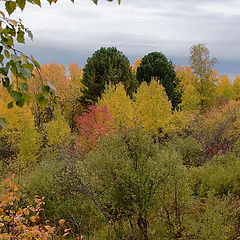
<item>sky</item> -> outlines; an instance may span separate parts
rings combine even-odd
[[[22,13],[19,11],[14,13],[13,17],[20,17],[23,21],[24,25],[32,30],[34,37],[34,42],[28,41],[25,46],[18,46],[19,48],[32,55],[42,64],[53,62],[61,63],[67,65],[75,61],[84,67],[87,60],[93,53],[101,47],[110,47],[115,46],[127,56],[132,64],[136,58],[141,57],[153,51],[159,51],[166,55],[176,65],[180,64],[184,65],[188,64],[189,48],[194,44],[205,43],[210,51],[212,57],[216,57],[218,60],[216,67],[220,73],[232,75],[240,73],[240,0],[122,0],[120,7],[115,0],[109,3],[105,0],[100,0],[97,6],[90,0],[75,0],[74,4],[69,0],[58,0],[57,4],[49,5],[46,0],[42,0],[43,3],[41,8],[28,4]]]

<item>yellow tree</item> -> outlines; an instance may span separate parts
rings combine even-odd
[[[142,83],[138,89],[134,97],[135,98],[134,107],[134,112],[135,122],[141,126],[145,132],[148,132],[149,134],[162,137],[165,134],[170,132],[171,130],[172,111],[171,110],[172,106],[170,100],[169,102],[165,91],[162,85],[160,85],[157,81],[153,79],[149,85],[145,82]]]
[[[67,74],[67,69],[64,64],[50,63],[41,66],[41,79],[39,74],[36,72],[34,78],[30,85],[30,92],[32,96],[36,95],[42,85],[42,80],[45,85],[48,82],[52,84],[56,89],[56,96],[58,103],[61,108],[62,113],[71,126],[73,126],[73,117],[76,113],[76,112],[81,110],[81,106],[77,100],[81,97],[82,94],[81,91],[83,87],[82,80],[83,70],[78,64],[74,63],[70,64],[69,69],[69,74]],[[53,119],[54,101],[50,101],[47,107],[43,112],[36,103],[34,107],[35,116],[37,116],[37,121],[41,126],[40,119],[44,122],[47,122]]]
[[[84,86],[82,82],[83,74],[83,68],[79,65],[76,63],[74,62],[69,65],[69,76],[68,76],[70,81],[68,95],[67,97],[68,99],[71,98],[75,100],[75,99],[80,97],[82,93],[81,94],[81,90],[85,87]]]
[[[21,108],[20,108],[15,105],[11,104],[12,99],[4,88],[0,86],[0,111],[2,116],[7,119],[7,123],[6,127],[0,131],[0,137],[3,136],[7,137],[9,143],[16,149],[17,155],[17,160],[19,168],[19,173],[21,173],[22,168],[29,163],[36,161],[38,156],[37,154],[39,150],[41,142],[40,141],[40,135],[36,130],[34,126],[34,118],[31,112],[30,108],[25,105]],[[10,104],[7,105],[8,101]]]
[[[233,97],[235,100],[239,100],[240,98],[240,75],[236,75],[234,79],[234,81],[232,87]]]
[[[81,113],[83,109],[83,107],[78,100],[80,99],[82,95],[82,91],[85,87],[82,83],[83,71],[82,67],[76,63],[74,62],[69,65],[69,73],[68,77],[70,82],[68,91],[66,97],[63,107],[63,113],[65,118],[68,122],[71,128],[72,129],[74,125],[74,116],[79,115],[80,111]]]
[[[214,58],[210,59],[210,53],[205,44],[196,44],[198,45],[194,45],[190,48],[190,52],[189,61],[194,74],[197,78],[198,80],[198,84],[196,85],[196,89],[200,97],[200,112],[202,113],[211,105],[214,100],[215,94],[215,90],[216,86],[212,80],[211,78],[212,70],[213,66],[215,65],[217,61],[216,58]]]
[[[140,65],[142,61],[142,57],[137,59],[136,58],[136,62],[135,60],[133,67],[132,65],[132,70],[135,75],[137,71],[137,69]]]
[[[41,87],[44,83],[45,86],[48,83],[52,84],[56,89],[55,96],[49,99],[47,106],[42,110],[37,102],[33,102],[32,109],[34,113],[37,125],[40,127],[44,123],[50,121],[54,118],[54,99],[57,98],[58,102],[61,106],[66,101],[66,97],[68,93],[70,82],[67,76],[67,70],[64,64],[60,65],[56,63],[52,63],[48,64],[41,65],[41,73],[40,71],[41,77],[35,69],[34,76],[29,83],[29,92],[32,97],[37,96],[41,91],[47,93],[50,88],[42,90]]]
[[[48,82],[54,85],[56,89],[56,94],[59,100],[62,101],[65,99],[69,89],[70,81],[67,76],[67,69],[65,65],[61,64],[60,65],[56,63],[51,63],[49,64],[45,64],[41,66],[41,77],[42,79],[40,79],[40,75],[36,72],[35,71],[34,77],[30,82],[30,89],[34,94],[39,93],[39,89],[42,85],[42,80],[43,80],[43,84],[46,84]]]
[[[194,74],[190,66],[178,66],[174,69],[176,70],[177,77],[180,81],[180,87],[182,91],[182,100],[181,107],[182,109],[192,113],[200,110],[200,96],[197,90],[196,85],[198,84],[198,80]]]
[[[133,117],[133,112],[132,101],[128,95],[127,95],[123,85],[120,83],[116,85],[116,86],[112,84],[107,85],[104,92],[98,102],[98,106],[103,107],[103,106],[107,106],[111,114],[115,120],[118,128],[125,127],[132,127],[134,126]]]
[[[216,94],[218,98],[225,100],[229,100],[233,98],[234,96],[233,97],[232,85],[230,80],[228,76],[226,75],[220,75],[219,77],[218,84],[216,90]]]
[[[50,152],[54,157],[60,150],[65,148],[69,145],[71,140],[70,135],[71,130],[63,116],[61,114],[59,109],[55,109],[54,112],[54,120],[51,121],[45,124],[44,123],[44,128],[46,136],[47,143],[50,148]]]

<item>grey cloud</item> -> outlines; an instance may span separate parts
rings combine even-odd
[[[102,46],[116,46],[126,54],[131,61],[152,51],[161,51],[178,64],[186,64],[187,62],[189,48],[196,43],[205,42],[209,48],[212,55],[217,57],[220,61],[219,68],[227,73],[231,72],[235,73],[240,71],[238,68],[240,60],[240,46],[238,40],[240,36],[240,19],[239,14],[240,6],[240,2],[235,0],[197,0],[122,0],[122,4],[118,6],[116,1],[111,3],[104,0],[100,1],[99,6],[96,6],[88,0],[82,0],[73,5],[69,2],[60,2],[50,8],[44,5],[42,9],[29,8],[22,18],[26,19],[25,25],[33,29],[35,39],[34,43],[28,43],[27,51],[32,51],[32,53],[39,57],[41,63],[49,62],[53,61],[61,63],[68,64],[73,61],[77,61],[84,65],[87,57],[91,55],[94,51]],[[222,66],[224,62],[227,66]]]
[[[85,65],[88,57],[91,57],[94,51],[101,47],[108,47],[112,45],[102,45],[95,48],[91,48],[90,50],[82,49],[77,49],[73,51],[62,48],[58,48],[50,47],[52,48],[42,47],[38,47],[32,46],[27,49],[24,46],[21,50],[34,55],[36,59],[38,59],[41,64],[56,62],[60,64],[65,64],[67,67],[71,62],[76,62],[82,66]],[[218,59],[218,63],[216,67],[220,73],[224,74],[233,75],[239,74],[240,70],[240,60],[232,61],[228,61],[224,59]],[[141,55],[129,54],[124,50],[130,48],[127,46],[118,46],[118,49],[122,51],[129,59],[132,65],[136,59],[154,50],[155,49],[149,49]],[[175,55],[167,55],[167,58],[172,61],[176,65],[188,65],[188,56],[180,56],[176,57]]]

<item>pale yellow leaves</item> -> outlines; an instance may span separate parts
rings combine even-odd
[[[171,103],[169,102],[163,86],[153,79],[149,85],[145,82],[142,83],[140,87],[139,87],[135,96],[134,109],[135,120],[138,125],[142,126],[145,131],[152,135],[161,135],[168,132],[170,121],[172,116],[171,109]]]
[[[107,85],[105,91],[102,95],[103,98],[99,99],[98,105],[102,107],[107,106],[119,129],[124,128],[131,128],[135,126],[140,126],[146,132],[152,135],[161,136],[161,137],[165,135],[175,131],[179,131],[182,121],[183,116],[179,113],[172,113],[171,107],[172,107],[171,103],[168,98],[162,85],[157,81],[153,79],[150,84],[143,82],[138,89],[132,100],[127,94],[122,84],[114,85]]]
[[[21,164],[23,163],[25,164],[30,162],[34,162],[37,158],[37,153],[39,149],[40,145],[40,135],[36,130],[34,126],[34,118],[29,107],[25,105],[25,106],[21,108],[14,105],[10,110],[6,105],[12,100],[6,90],[1,87],[0,88],[0,108],[1,116],[7,119],[7,127],[0,132],[0,135],[4,135],[8,137],[8,140],[12,143],[14,147],[18,149],[18,158]]]
[[[233,98],[236,100],[240,100],[240,76],[238,75],[236,75],[234,79],[233,85],[232,86]]]
[[[46,132],[46,136],[48,144],[50,147],[52,153],[56,153],[56,152],[59,148],[64,147],[69,143],[70,139],[70,134],[71,130],[63,116],[60,113],[59,109],[56,109],[54,113],[54,117],[55,119],[49,122],[44,125],[44,128]]]
[[[98,104],[100,107],[107,106],[112,116],[115,120],[117,125],[117,127],[132,127],[134,126],[133,119],[134,118],[132,101],[129,96],[127,96],[126,92],[122,84],[120,83],[115,86],[111,84],[107,86],[106,87],[104,92],[102,95],[101,99],[99,99]]]
[[[233,94],[232,87],[229,77],[226,75],[221,75],[219,78],[219,79],[216,91],[217,97],[221,98],[225,100],[229,100],[233,98]]]

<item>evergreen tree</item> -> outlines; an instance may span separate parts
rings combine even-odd
[[[153,52],[146,55],[144,56],[140,65],[137,70],[137,80],[138,80],[140,84],[144,81],[145,81],[150,84],[152,77],[153,77],[158,79],[165,89],[167,94],[168,98],[172,103],[174,110],[181,101],[181,92],[178,91],[177,88],[179,80],[177,79],[173,64],[170,60],[169,62],[165,55],[160,52]]]
[[[111,83],[116,84],[122,82],[128,94],[131,96],[136,87],[136,82],[132,73],[130,63],[127,57],[121,52],[114,47],[108,48],[102,48],[96,51],[91,58],[88,58],[87,63],[84,69],[83,80],[83,84],[87,87],[83,91],[83,95],[82,100],[85,105],[89,105],[89,103],[97,102],[98,96],[99,98],[104,91],[105,85]]]

